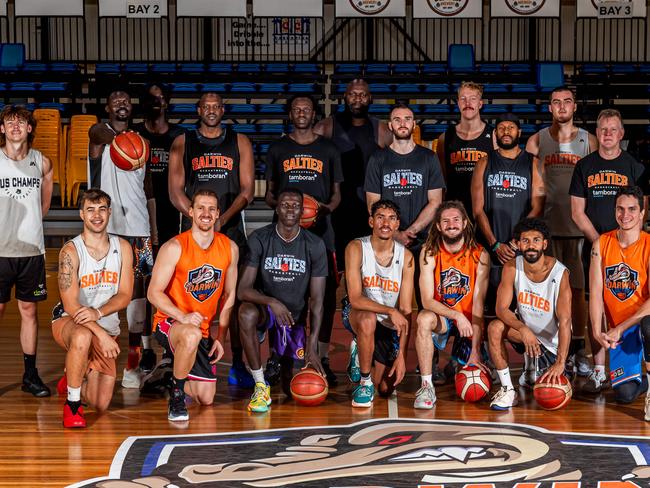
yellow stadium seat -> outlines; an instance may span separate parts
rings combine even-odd
[[[64,197],[64,179],[61,175],[62,158],[61,157],[61,141],[62,129],[60,115],[59,111],[54,109],[37,109],[33,111],[33,116],[36,122],[35,136],[32,145],[33,148],[38,150],[50,159],[53,170],[53,182],[59,185],[62,202]]]
[[[89,141],[88,130],[98,121],[96,117],[91,115],[76,115],[71,118],[70,127],[68,132],[67,156],[65,165],[66,185],[66,201],[69,206],[75,206],[76,204],[81,184],[86,184],[88,180],[87,170],[88,146]]]

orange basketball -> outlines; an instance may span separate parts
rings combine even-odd
[[[572,388],[568,379],[563,374],[560,378],[560,384],[547,382],[541,382],[541,378],[535,384],[533,392],[535,399],[540,407],[547,410],[556,410],[565,406],[571,398],[572,394]]]
[[[460,370],[455,376],[455,384],[457,395],[464,400],[468,402],[475,402],[479,401],[489,393],[491,386],[490,377],[477,366],[473,365],[467,365]]]
[[[320,205],[314,198],[307,194],[304,194],[303,199],[303,211],[300,222],[300,226],[304,228],[309,228],[315,223]]]
[[[290,390],[293,398],[299,405],[306,406],[315,406],[324,402],[328,394],[328,386],[325,378],[312,368],[308,368],[298,372],[291,381],[290,386]]]
[[[132,171],[143,167],[149,158],[149,146],[146,140],[135,131],[128,130],[115,136],[110,147],[110,153],[111,159],[116,166],[121,169],[127,171]]]

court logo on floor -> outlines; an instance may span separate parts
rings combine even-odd
[[[553,432],[526,425],[406,419],[378,419],[345,426],[314,427],[199,435],[128,438],[118,450],[108,477],[79,483],[73,487],[126,488],[167,488],[193,486],[226,487],[356,487],[378,486],[387,487],[486,488],[548,488],[560,486],[564,488],[631,488],[648,485],[650,478],[650,438],[626,437]]]

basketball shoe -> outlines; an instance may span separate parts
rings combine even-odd
[[[185,403],[185,393],[178,388],[174,388],[171,393],[169,400],[168,407],[168,420],[173,421],[185,421],[189,420],[189,415]]]
[[[67,399],[64,405],[63,416],[63,426],[66,428],[86,428],[86,420],[85,422],[83,407],[80,401],[71,402]]]
[[[590,374],[587,379],[582,388],[583,391],[589,393],[598,393],[605,389],[607,385],[608,381],[605,373],[599,373],[594,369]]]
[[[361,373],[358,356],[358,352],[356,339],[353,338],[350,345],[350,359],[348,364],[347,369],[348,376],[351,382],[356,383],[360,381],[361,377]]]
[[[264,383],[255,383],[255,387],[249,403],[247,407],[248,411],[257,412],[267,412],[272,402],[270,395],[270,386]]]
[[[353,391],[352,406],[355,407],[367,408],[371,407],[374,399],[374,384],[359,384]]]
[[[39,376],[37,370],[33,370],[33,373],[25,373],[23,376],[22,386],[21,387],[22,391],[30,393],[36,397],[49,397],[51,394],[50,390],[43,382]]]
[[[436,401],[436,396],[435,389],[433,385],[425,384],[416,392],[416,397],[414,403],[414,408],[419,409],[432,409]]]
[[[494,396],[490,404],[490,408],[494,410],[508,410],[518,404],[518,396],[514,388],[509,388],[503,385],[497,392]]]

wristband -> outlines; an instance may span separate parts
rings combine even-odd
[[[99,316],[97,320],[100,320],[103,316],[103,315],[100,309],[98,308],[94,309],[98,312]]]
[[[498,241],[492,246],[491,250],[495,253],[500,246],[502,244]]]

